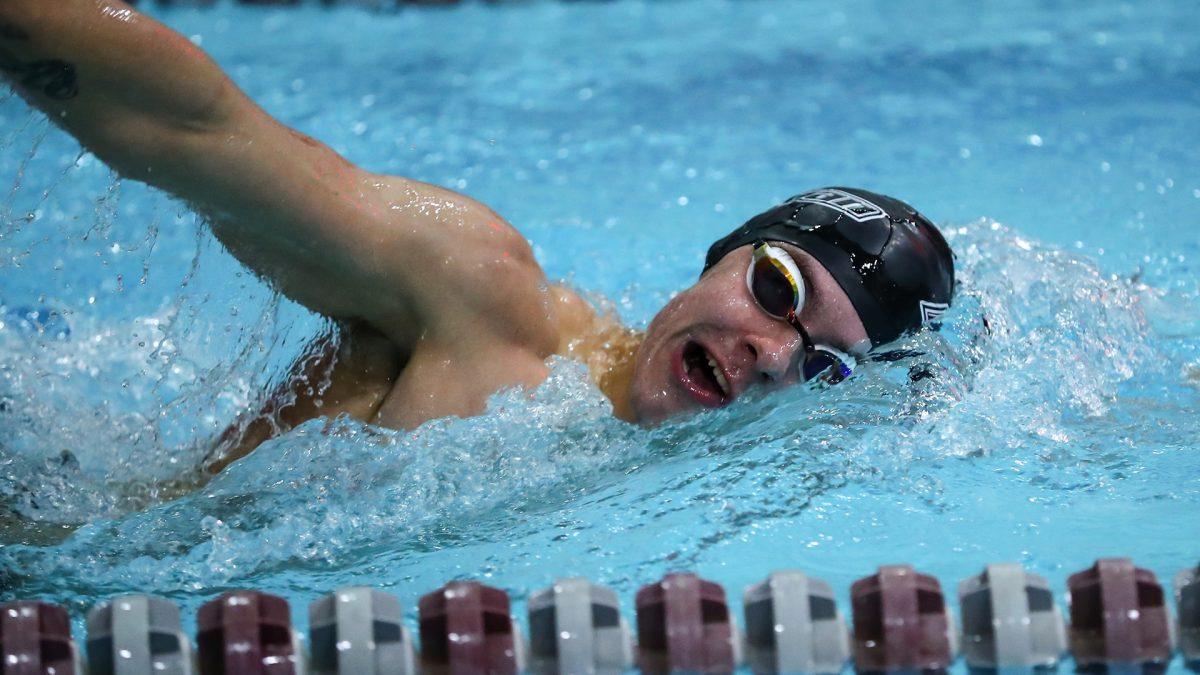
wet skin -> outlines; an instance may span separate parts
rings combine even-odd
[[[799,382],[797,363],[804,351],[798,334],[790,325],[765,313],[752,298],[745,282],[752,247],[746,246],[732,251],[692,286],[680,293],[657,314],[644,334],[634,334],[612,322],[596,325],[578,296],[561,288],[559,303],[573,306],[581,324],[590,325],[590,341],[602,344],[563,348],[563,352],[587,361],[592,375],[614,404],[614,412],[623,419],[649,425],[682,413],[727,405],[753,387],[779,388]],[[391,342],[365,324],[345,324],[336,335],[324,335],[315,340],[307,357],[300,359],[286,389],[275,394],[262,409],[233,425],[220,440],[211,471],[218,470],[276,434],[316,417],[343,414],[385,426],[397,426],[383,403],[405,365],[406,355]],[[858,354],[869,347],[866,331],[845,292],[813,257],[789,244],[775,243],[793,256],[805,281],[807,301],[799,317],[815,342]],[[729,386],[728,393],[715,390],[713,379],[688,369],[684,351],[698,347],[715,360]]]
[[[775,388],[798,383],[803,344],[798,332],[784,320],[773,318],[760,308],[745,283],[752,252],[749,244],[729,253],[694,285],[673,298],[653,319],[637,354],[630,390],[631,405],[640,423],[657,422],[681,412],[727,405],[754,386]],[[867,334],[847,295],[825,269],[812,256],[789,244],[775,243],[794,258],[805,281],[807,300],[798,317],[815,343],[828,345],[849,353],[863,352],[869,345]]]
[[[286,296],[337,324],[335,332],[317,337],[283,388],[266,397],[263,407],[248,412],[217,440],[207,468],[214,472],[266,440],[308,419],[343,414],[379,425],[408,430],[436,417],[480,415],[490,394],[508,387],[534,387],[548,376],[547,357],[563,355],[583,361],[621,419],[650,425],[685,411],[728,404],[753,385],[782,386],[793,382],[802,345],[794,329],[760,310],[744,285],[750,247],[735,250],[662,310],[642,337],[599,312],[570,289],[549,283],[521,233],[485,205],[462,194],[403,177],[374,174],[356,166],[318,141],[277,122],[251,100],[193,43],[119,0],[0,0],[0,74],[29,102],[122,175],[170,192],[197,211],[232,255]],[[814,259],[791,247],[812,298],[800,316],[815,340],[849,351],[867,337],[845,294]],[[720,371],[706,368],[710,357]]]

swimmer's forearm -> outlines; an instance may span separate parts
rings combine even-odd
[[[398,344],[410,345],[430,332],[423,322],[455,304],[461,289],[482,286],[462,281],[468,274],[477,276],[492,289],[485,301],[473,290],[469,298],[490,313],[502,302],[539,308],[544,278],[525,240],[482,204],[440,188],[367,173],[318,141],[277,122],[239,90],[213,61],[184,37],[117,0],[0,0],[0,72],[24,97],[121,175],[170,192],[205,217],[215,235],[238,259],[288,297],[329,317],[366,322]],[[470,230],[474,258],[460,256],[456,232]],[[486,262],[445,269],[451,258]]]
[[[272,281],[280,291],[316,311],[340,318],[374,318],[381,314],[373,302],[393,307],[392,294],[364,292],[386,282],[396,256],[381,246],[395,229],[379,216],[384,206],[363,196],[372,179],[325,146],[276,122],[240,91],[208,57],[184,37],[117,0],[0,0],[0,72],[24,97],[121,175],[170,192],[206,217],[216,235],[242,263]],[[370,268],[370,259],[386,263]]]
[[[0,0],[0,73],[27,100],[121,172],[137,174],[152,173],[163,142],[172,132],[202,129],[216,125],[229,100],[242,96],[214,63],[184,37],[117,0]]]

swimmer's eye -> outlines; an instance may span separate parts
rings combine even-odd
[[[799,315],[805,303],[805,288],[802,276],[795,262],[787,252],[763,241],[755,245],[752,261],[747,271],[747,286],[755,300],[763,310],[774,318],[786,320],[790,312]]]

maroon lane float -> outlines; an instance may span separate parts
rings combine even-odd
[[[735,669],[740,659],[739,638],[731,619],[723,588],[692,573],[670,573],[658,582],[643,587],[636,595],[637,631],[640,669],[647,673],[667,673],[673,671],[683,671],[707,673],[729,673]]]
[[[75,646],[71,639],[69,615],[62,607],[48,603],[32,601],[19,601],[0,604],[0,671],[6,675],[44,675],[48,673],[65,674],[79,672],[79,661]]]
[[[524,654],[521,636],[510,614],[510,598],[504,591],[473,581],[456,581],[420,598],[418,606],[422,672],[461,675],[514,675],[524,669]]]
[[[914,670],[939,671],[948,668],[953,661],[957,647],[956,636],[939,582],[934,577],[916,572],[910,564],[881,566],[876,574],[856,581],[851,588],[851,600],[853,615],[853,649],[856,670],[861,673],[883,673]]]
[[[1092,568],[1073,574],[1068,580],[1070,603],[1070,617],[1069,644],[1078,669],[1085,672],[1104,672],[1114,668],[1124,671],[1162,672],[1171,658],[1173,650],[1170,618],[1165,602],[1163,590],[1152,571],[1135,567],[1129,558],[1099,559]]]
[[[257,591],[235,591],[224,594],[200,607],[197,616],[197,641],[200,672],[204,675],[220,675],[236,673],[240,675],[302,675],[304,671],[303,653],[291,625],[290,610],[287,601],[281,597]]]

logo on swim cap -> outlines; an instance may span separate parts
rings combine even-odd
[[[828,187],[806,191],[754,217],[710,247],[705,260],[706,271],[734,249],[761,241],[787,242],[807,253],[827,270],[850,299],[874,348],[889,343],[910,330],[935,325],[948,308],[954,293],[953,254],[943,236],[931,222],[906,203],[881,194],[850,187]]]
[[[920,299],[919,304],[922,326],[927,326],[937,322],[950,306],[946,303],[932,302]]]
[[[840,212],[858,222],[862,222],[888,217],[882,208],[862,197],[840,190],[832,188],[826,188],[807,192],[792,198],[789,202],[799,202],[817,204]]]

